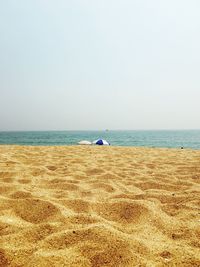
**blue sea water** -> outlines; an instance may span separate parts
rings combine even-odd
[[[101,138],[105,139],[115,146],[138,146],[159,147],[178,148],[180,147],[196,149],[200,149],[200,130],[172,130],[142,131],[136,130],[134,131],[42,131],[20,132],[0,132],[0,144],[7,144],[30,145],[72,145],[77,144],[78,141],[83,140],[88,140],[92,141]]]

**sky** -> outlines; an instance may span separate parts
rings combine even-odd
[[[166,1],[154,0],[56,0],[7,0],[0,2],[0,131],[31,130],[60,130],[149,129],[200,129],[200,0],[170,0]]]

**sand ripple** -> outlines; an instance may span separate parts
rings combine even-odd
[[[104,147],[41,147],[9,146],[0,146],[0,266],[8,266],[17,267],[21,266],[34,267],[47,266],[94,267],[173,266],[196,267],[200,265],[200,151],[169,149]]]

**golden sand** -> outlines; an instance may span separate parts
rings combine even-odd
[[[136,148],[110,147],[37,147],[15,146],[0,146],[0,266],[20,266],[37,267],[44,266],[49,267],[56,266],[83,267],[172,266],[200,266],[200,151],[173,149]]]

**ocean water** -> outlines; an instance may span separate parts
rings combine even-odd
[[[30,145],[74,145],[81,140],[86,140],[93,141],[99,138],[105,139],[115,146],[140,146],[157,147],[180,148],[180,147],[196,149],[200,149],[200,130],[180,130],[176,131],[174,130],[166,131],[168,130],[150,131],[142,131],[136,130],[138,131],[42,131],[20,132],[0,132],[0,144],[7,144]]]

